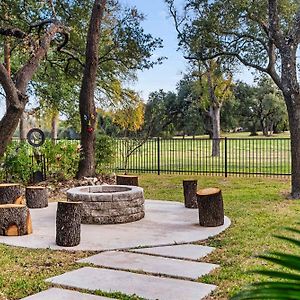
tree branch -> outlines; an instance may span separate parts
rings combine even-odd
[[[16,88],[6,69],[3,64],[0,64],[0,82],[5,92],[7,101],[9,104],[10,105],[18,109],[21,107],[21,103],[19,101],[18,93]]]
[[[277,48],[281,48],[282,45],[284,41],[284,38],[283,33],[280,27],[279,15],[278,8],[278,0],[269,0],[269,6],[268,4],[269,14],[269,38],[273,40]]]
[[[55,35],[59,32],[64,32],[65,28],[58,23],[53,23],[48,30],[44,35],[40,42],[40,45],[33,55],[28,61],[16,74],[14,79],[15,79],[17,89],[22,93],[25,94],[27,85],[32,78],[38,67],[40,63],[45,57],[47,53],[50,46],[51,41],[54,39]]]
[[[0,28],[0,35],[9,36],[15,37],[19,39],[24,39],[27,35],[27,34],[18,28]]]

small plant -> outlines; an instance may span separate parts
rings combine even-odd
[[[12,142],[7,148],[3,162],[3,172],[6,174],[2,177],[6,177],[10,181],[17,181],[28,182],[30,179],[33,171],[32,159],[29,154],[30,150],[30,146],[25,142],[15,143],[17,142]]]
[[[249,288],[233,297],[232,300],[257,299],[263,299],[293,300],[300,299],[300,255],[294,255],[277,252],[272,252],[267,255],[258,256],[261,258],[285,268],[286,271],[262,270],[255,271],[255,273],[267,276],[275,280],[273,281],[267,281],[253,284]],[[300,248],[300,240],[288,237],[280,236],[275,237],[293,244]],[[286,229],[289,231],[300,235],[300,230],[289,228]]]
[[[69,178],[74,177],[78,166],[80,154],[79,144],[74,142],[66,141],[58,141],[55,145],[51,140],[47,140],[40,150],[41,154],[44,154],[47,161],[48,168],[48,172],[50,176],[59,178],[61,180]]]
[[[116,150],[116,144],[114,140],[110,137],[106,135],[102,134],[98,134],[96,138],[96,146],[95,153],[96,165],[96,169],[97,173],[101,173],[109,164],[113,162],[116,153],[115,148]]]

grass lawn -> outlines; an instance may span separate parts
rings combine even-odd
[[[271,250],[277,250],[291,252],[295,252],[295,248],[276,239],[271,235],[284,233],[283,226],[296,226],[296,222],[299,222],[300,208],[300,200],[287,200],[289,189],[289,182],[285,180],[262,178],[238,178],[232,177],[225,179],[220,177],[187,176],[175,175],[140,175],[140,184],[145,190],[145,198],[179,201],[183,201],[182,180],[186,178],[197,178],[199,187],[216,186],[222,188],[226,214],[232,221],[232,226],[221,235],[204,243],[218,248],[216,251],[208,257],[207,261],[220,264],[221,268],[210,275],[202,278],[201,282],[213,283],[220,286],[213,296],[216,299],[226,299],[242,286],[258,279],[259,276],[245,273],[259,267],[267,267],[266,263],[255,258],[256,254]],[[68,253],[70,252],[43,250],[30,250],[0,245],[0,292],[0,299],[19,299],[47,288],[44,279],[80,267],[74,262],[78,259],[90,255],[90,253],[84,252]],[[135,298],[120,296],[120,299],[133,299]]]
[[[198,187],[218,186],[222,189],[226,214],[232,221],[231,227],[222,234],[206,242],[206,245],[218,247],[207,259],[208,262],[220,264],[222,267],[209,276],[202,278],[200,282],[212,283],[220,286],[211,299],[227,299],[242,287],[263,277],[247,273],[252,270],[269,266],[265,261],[255,258],[255,255],[274,250],[295,253],[296,248],[273,237],[274,234],[286,234],[282,227],[295,226],[300,219],[300,200],[288,200],[290,185],[288,180],[265,178],[240,178],[232,177],[228,178],[218,177],[163,175],[159,177],[151,175],[142,175],[140,182],[146,192],[146,198],[183,201],[182,188],[182,180],[189,178],[198,179]]]
[[[151,171],[157,174],[158,168],[164,174],[188,174],[192,173],[197,174],[224,174],[226,169],[227,173],[242,174],[254,174],[258,173],[271,175],[290,174],[291,170],[291,160],[290,141],[287,133],[270,137],[259,136],[257,137],[249,137],[249,133],[242,132],[235,134],[226,134],[227,140],[223,139],[220,142],[220,156],[211,157],[213,141],[205,137],[198,138],[187,137],[183,139],[180,137],[169,139],[150,139],[139,147],[135,149],[136,141],[132,140],[116,140],[116,157],[115,162],[111,166],[113,170],[123,170],[126,154],[132,149],[136,150],[130,156],[128,160],[127,170],[137,171],[135,172]]]

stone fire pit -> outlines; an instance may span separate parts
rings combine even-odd
[[[145,214],[144,209],[144,198],[143,189],[139,187],[133,186],[109,185],[105,185],[101,186],[91,186],[77,187],[67,190],[67,197],[68,201],[80,201],[83,203],[82,208],[82,223],[87,224],[113,224],[133,222],[143,218]]]

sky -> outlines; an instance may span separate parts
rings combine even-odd
[[[177,35],[172,20],[168,15],[168,11],[166,5],[163,0],[120,0],[120,2],[131,7],[135,5],[137,9],[145,15],[145,20],[141,23],[146,33],[150,33],[154,37],[158,37],[163,39],[163,48],[155,51],[154,58],[161,56],[168,58],[160,65],[155,65],[153,69],[138,72],[138,82],[134,85],[132,85],[143,97],[147,99],[149,93],[161,89],[167,91],[176,89],[176,83],[182,78],[182,74],[186,68],[185,63],[186,63],[181,52],[177,51]]]
[[[158,50],[154,53],[154,57],[163,56],[169,58],[160,65],[156,65],[153,69],[138,72],[138,80],[135,84],[131,84],[131,87],[140,92],[145,101],[147,100],[149,93],[161,89],[168,91],[176,91],[176,85],[182,78],[184,73],[187,69],[187,61],[183,58],[183,54],[178,48],[177,34],[174,26],[173,21],[169,15],[167,7],[164,0],[120,0],[120,2],[131,7],[134,6],[145,15],[146,19],[141,23],[146,33],[150,33],[155,37],[159,37],[163,39],[163,48]],[[240,73],[234,76],[235,78],[251,84],[253,83],[253,75],[247,68],[241,67]]]

